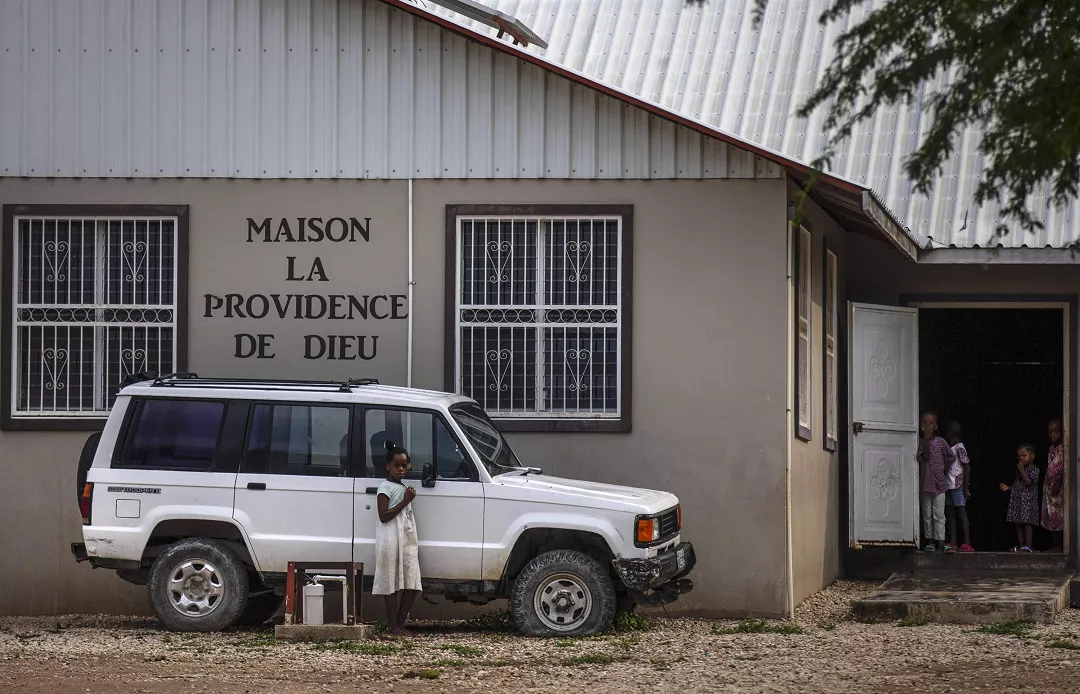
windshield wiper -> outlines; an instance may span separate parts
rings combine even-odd
[[[526,467],[521,469],[525,470],[524,471],[521,476],[526,476],[531,473],[539,475],[543,475],[543,471],[541,468],[533,467]]]

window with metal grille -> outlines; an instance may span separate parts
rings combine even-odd
[[[624,206],[576,208],[458,208],[450,215],[456,288],[453,308],[454,362],[451,376],[454,390],[473,398],[505,429],[623,431],[629,427],[625,345],[628,329],[628,245],[631,208]]]
[[[62,215],[64,208],[5,207],[5,234],[11,254],[5,268],[10,294],[4,302],[11,335],[6,347],[10,372],[4,406],[4,423],[10,426],[14,421],[91,420],[107,416],[123,379],[132,373],[177,371],[178,308],[183,289],[179,283],[180,212],[186,222],[186,208],[170,208],[174,215],[148,214],[114,215],[83,207]],[[161,213],[159,207],[145,211]]]
[[[796,401],[796,434],[798,438],[809,441],[812,435],[812,405],[811,396],[812,390],[811,367],[811,315],[812,308],[811,283],[811,264],[812,240],[810,232],[805,227],[800,227],[797,234],[795,287],[796,293],[795,393]]]
[[[823,289],[824,293],[823,312],[824,316],[823,341],[824,414],[825,434],[824,446],[826,450],[833,451],[837,450],[838,430],[837,350],[838,308],[837,304],[838,296],[837,255],[826,247],[825,256]]]

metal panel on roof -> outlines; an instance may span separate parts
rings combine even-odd
[[[0,176],[113,177],[363,178],[782,178],[783,170],[765,160],[663,120],[541,68],[472,41],[376,0],[98,0],[0,0]]]
[[[871,0],[856,7],[849,18],[823,27],[817,20],[830,0],[770,0],[762,25],[755,29],[751,21],[752,0],[709,0],[695,5],[682,0],[484,0],[491,7],[514,15],[548,40],[549,48],[528,47],[529,52],[746,140],[806,163],[815,159],[824,147],[823,109],[804,120],[794,116],[835,54],[834,42],[839,33],[885,1]],[[1058,210],[1050,208],[1046,192],[1033,197],[1032,208],[1040,211],[1047,228],[1033,235],[1014,228],[1003,239],[994,233],[1000,218],[998,205],[975,206],[973,198],[984,161],[978,150],[980,133],[974,129],[960,136],[956,154],[947,162],[929,197],[916,194],[902,167],[907,156],[914,151],[927,126],[925,104],[940,82],[928,85],[911,105],[891,106],[860,126],[833,164],[832,173],[872,188],[910,229],[936,246],[1065,246],[1080,240],[1080,200]],[[486,34],[495,33],[444,9],[428,5],[428,10]]]

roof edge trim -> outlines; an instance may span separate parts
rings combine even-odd
[[[1007,247],[975,248],[946,247],[929,250],[925,249],[919,253],[918,264],[957,265],[1080,265],[1080,252],[1073,248],[1056,248],[1052,247],[1038,248],[1021,247],[1017,248]]]
[[[869,189],[862,189],[862,211],[890,242],[913,261],[919,261],[919,250],[917,244],[899,221],[880,203]]]

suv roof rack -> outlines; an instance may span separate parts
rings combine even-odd
[[[292,390],[323,390],[332,388],[344,393],[350,392],[355,387],[380,384],[378,380],[373,378],[354,378],[343,381],[331,380],[237,378],[201,378],[196,373],[180,372],[160,376],[149,374],[134,374],[126,378],[123,385],[128,385],[152,379],[151,387],[207,387],[220,386],[238,389],[272,390],[278,388]]]

